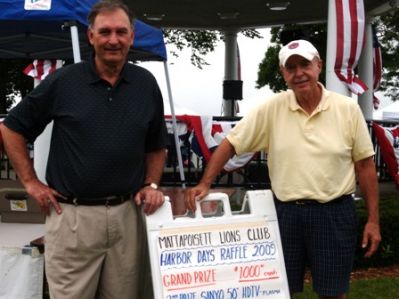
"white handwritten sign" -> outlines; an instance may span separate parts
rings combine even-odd
[[[249,298],[289,298],[287,283],[277,221],[267,221],[264,216],[248,214],[244,215],[233,215],[222,217],[194,219],[187,219],[190,225],[185,224],[181,219],[177,225],[163,225],[156,232],[152,233],[150,246],[153,274],[160,273],[155,281],[160,286],[154,286],[156,298],[177,299],[222,298],[226,299]]]

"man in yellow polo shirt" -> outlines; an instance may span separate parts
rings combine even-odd
[[[322,298],[345,298],[345,294],[348,290],[356,243],[357,218],[352,195],[355,191],[357,178],[368,207],[368,221],[364,229],[362,244],[366,257],[371,256],[377,249],[381,239],[379,226],[378,193],[378,183],[373,158],[373,147],[364,118],[358,105],[352,99],[328,90],[318,81],[322,66],[322,61],[316,48],[306,40],[295,40],[283,47],[279,53],[280,69],[289,89],[273,96],[256,107],[238,123],[214,153],[199,184],[186,192],[185,198],[188,208],[195,210],[195,198],[202,198],[207,194],[212,183],[228,159],[235,154],[265,150],[268,154],[268,168],[278,216],[290,293],[302,292],[305,266],[309,266],[312,272],[314,291]]]

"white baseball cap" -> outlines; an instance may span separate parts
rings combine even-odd
[[[320,58],[319,54],[316,48],[309,42],[305,40],[294,40],[289,43],[282,48],[279,53],[279,60],[280,66],[285,66],[286,63],[289,57],[293,55],[297,55],[301,56],[310,61],[314,59],[316,57]]]

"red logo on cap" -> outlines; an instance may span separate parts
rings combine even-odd
[[[298,42],[294,42],[288,45],[289,50],[290,49],[294,49],[298,47],[299,45],[299,43]]]

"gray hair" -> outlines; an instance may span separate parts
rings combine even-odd
[[[97,2],[92,8],[88,16],[89,27],[93,25],[98,14],[99,14],[105,11],[113,11],[117,9],[121,9],[125,12],[128,17],[131,24],[133,27],[135,16],[134,18],[134,13],[130,10],[128,6],[121,1],[119,0],[104,0]]]

